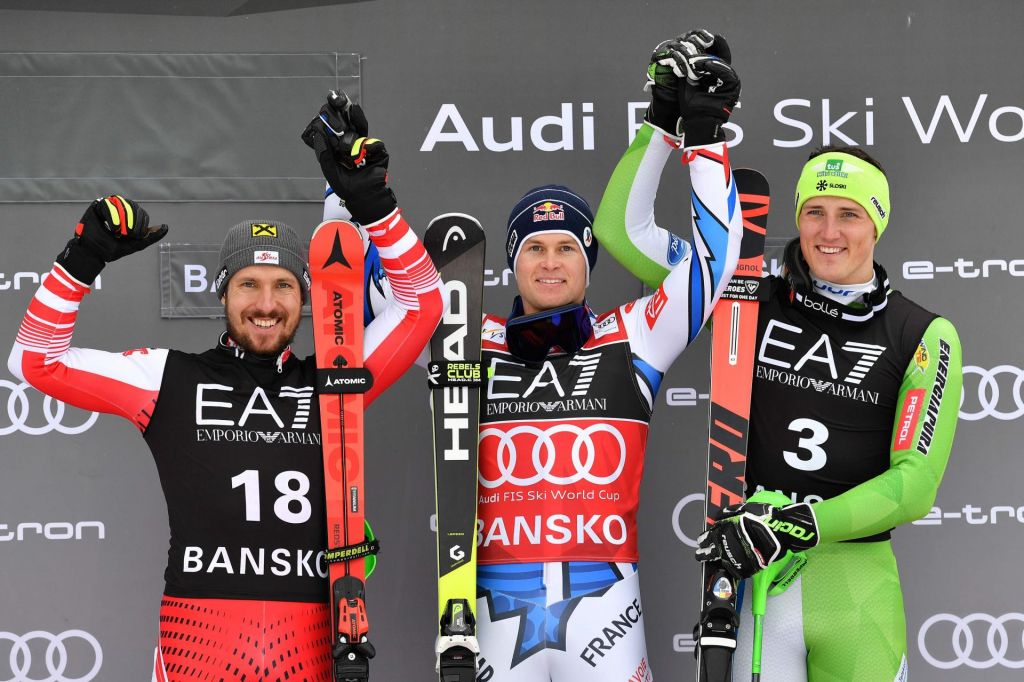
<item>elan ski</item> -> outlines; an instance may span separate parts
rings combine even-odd
[[[379,547],[376,539],[367,539],[364,529],[363,442],[363,393],[372,386],[372,378],[363,365],[363,243],[357,228],[347,221],[325,221],[314,231],[310,245],[311,302],[320,412],[327,515],[327,555],[331,612],[334,682],[365,682],[369,675],[369,660],[376,653],[368,638],[369,628],[365,603],[366,559],[376,553]]]
[[[474,607],[476,600],[476,547],[479,405],[479,389],[485,377],[480,364],[481,350],[482,289],[485,247],[485,237],[479,223],[470,216],[452,213],[439,216],[431,222],[425,234],[424,245],[440,274],[448,293],[450,304],[430,342],[431,361],[427,370],[433,416],[437,541],[439,614],[439,632],[435,647],[436,667],[440,682],[471,682],[476,679],[478,646],[476,638]]]
[[[759,301],[767,295],[767,282],[762,279],[764,244],[769,206],[769,185],[763,175],[751,169],[736,169],[734,177],[742,208],[743,231],[740,258],[735,275],[713,311],[710,407],[705,522],[708,527],[719,517],[723,507],[743,503],[751,393]],[[700,619],[695,629],[698,682],[729,682],[739,620],[736,605],[738,585],[734,577],[717,562],[707,562],[702,567]]]

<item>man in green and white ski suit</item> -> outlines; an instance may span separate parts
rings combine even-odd
[[[762,678],[769,681],[906,680],[906,628],[899,578],[889,531],[929,513],[950,454],[961,392],[961,348],[952,323],[923,309],[890,288],[884,269],[873,261],[875,245],[891,214],[887,179],[876,161],[857,148],[820,148],[811,155],[796,187],[796,220],[799,236],[787,246],[785,275],[770,278],[770,300],[762,304],[758,325],[747,468],[747,496],[764,489],[780,491],[794,502],[787,506],[743,505],[701,537],[698,559],[720,560],[744,579],[790,551],[806,550],[807,566],[785,593],[768,600],[763,649]],[[595,220],[595,235],[618,261],[648,285],[656,288],[677,261],[670,248],[680,240],[653,222],[653,204],[662,168],[651,141],[677,130],[658,129],[648,121],[615,171]],[[742,677],[749,670],[752,639],[749,600],[742,607],[740,634],[733,670]],[[672,86],[670,69],[659,68],[656,81]],[[674,85],[683,93],[688,87],[681,78]]]

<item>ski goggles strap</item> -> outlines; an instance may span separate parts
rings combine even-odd
[[[580,350],[592,333],[592,326],[589,309],[584,304],[571,304],[529,315],[522,315],[510,318],[506,324],[506,340],[509,351],[516,357],[527,362],[541,362],[555,345],[567,353],[573,354]]]
[[[478,361],[445,361],[432,361],[428,363],[428,388],[435,389],[450,387],[483,387],[490,373],[484,374],[482,362]]]

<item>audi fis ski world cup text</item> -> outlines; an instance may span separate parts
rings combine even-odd
[[[922,144],[932,144],[938,135],[951,135],[964,144],[983,134],[993,141],[1008,143],[1024,141],[1024,107],[992,104],[987,93],[980,93],[972,102],[955,105],[949,95],[900,97],[906,119],[896,122],[875,119],[875,97],[864,97],[862,109],[845,110],[830,99],[786,98],[771,105],[772,120],[782,128],[771,140],[774,147],[795,148],[819,145],[875,145],[877,127],[888,125],[894,127],[908,140],[914,136]],[[501,115],[469,114],[469,106],[448,102],[440,105],[429,124],[424,122],[427,132],[420,145],[420,152],[431,152],[447,146],[456,146],[470,152],[521,152],[529,149],[543,152],[586,151],[596,150],[601,112],[596,112],[593,102],[561,102],[548,104],[545,112],[533,117],[508,113]],[[625,102],[621,114],[627,139],[631,141],[639,128],[648,102]],[[731,134],[729,146],[738,146],[743,140],[743,128],[733,121],[723,125]],[[615,143],[619,145],[620,137],[614,136]]]

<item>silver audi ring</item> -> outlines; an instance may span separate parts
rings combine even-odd
[[[28,422],[31,410],[28,391],[30,387],[25,381],[17,384],[11,381],[0,379],[0,389],[6,389],[10,391],[7,401],[7,408],[10,425],[0,427],[0,436],[8,435],[17,431],[31,435],[39,435],[55,431],[65,434],[72,435],[83,433],[95,423],[99,414],[93,411],[83,424],[69,426],[63,424],[65,413],[65,403],[56,400],[49,396],[43,397],[42,414],[45,424],[40,426],[30,426]]]
[[[963,366],[963,376],[974,374],[980,377],[977,392],[978,409],[974,411],[964,410],[967,395],[966,384],[961,397],[960,418],[969,421],[975,421],[990,417],[1006,421],[1015,420],[1024,415],[1024,395],[1021,390],[1024,386],[1024,369],[1011,365],[1000,365],[990,369],[974,366]],[[1009,389],[1016,408],[1007,412],[999,409],[1001,390],[997,377],[1004,374],[1009,376],[1003,387]],[[1012,384],[1008,383],[1012,378]]]
[[[1005,625],[1018,622],[1024,627],[1024,613],[1009,613],[998,617],[982,613],[975,613],[962,617],[946,613],[940,613],[931,617],[922,624],[918,637],[918,646],[923,658],[937,669],[949,669],[965,666],[976,669],[986,669],[998,665],[1012,669],[1024,669],[1024,632],[1018,637],[1011,637]],[[926,646],[926,636],[932,625],[946,622],[953,625],[950,642],[953,658],[944,660],[934,656]],[[976,648],[975,636],[970,626],[974,623],[988,624],[983,647],[979,641]]]
[[[487,488],[494,488],[506,483],[521,487],[530,486],[542,481],[557,485],[571,485],[584,480],[596,485],[607,485],[617,480],[623,470],[626,460],[626,445],[620,432],[609,424],[599,423],[583,428],[569,424],[560,424],[544,430],[530,425],[519,425],[507,430],[491,427],[480,432],[480,444],[484,443],[487,438],[497,438],[496,463],[501,476],[492,480],[485,477],[482,470],[479,475],[479,483]],[[591,436],[597,433],[609,433],[617,444],[619,461],[615,469],[606,475],[598,475],[593,472],[597,454],[597,448]],[[560,476],[553,473],[558,456],[553,437],[560,433],[567,433],[575,437],[570,451],[575,472],[568,476]],[[515,473],[518,455],[517,446],[526,446],[532,438],[531,461],[534,473],[528,476],[519,476]]]
[[[88,682],[94,680],[102,665],[103,658],[101,646],[94,636],[84,630],[72,629],[55,635],[44,631],[32,631],[22,635],[0,631],[0,642],[7,641],[13,643],[8,657],[11,677],[0,678],[0,682]],[[75,639],[83,640],[91,649],[92,666],[87,673],[78,677],[64,677],[68,664],[68,654],[65,643]],[[34,640],[40,640],[47,643],[44,661],[48,676],[39,678],[28,676],[33,667],[33,661],[29,643]]]

